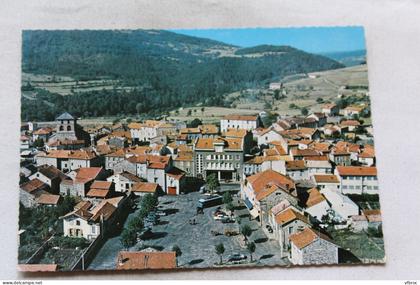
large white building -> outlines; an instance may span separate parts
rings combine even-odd
[[[255,129],[261,126],[259,115],[228,115],[221,119],[221,131],[224,132],[228,130],[233,128],[236,129],[245,129],[250,131]]]
[[[335,170],[335,174],[339,177],[340,181],[340,186],[342,194],[378,194],[378,189],[379,191],[377,176],[377,171],[376,167],[368,167],[346,166],[338,166]]]

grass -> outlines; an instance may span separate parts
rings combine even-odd
[[[330,232],[333,239],[339,246],[352,252],[355,256],[361,260],[382,260],[385,256],[384,247],[382,238],[377,238],[369,237],[367,233],[363,232],[357,233],[352,232],[348,230],[334,230]]]

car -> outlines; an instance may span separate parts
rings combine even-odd
[[[247,256],[243,254],[237,253],[235,254],[233,254],[228,257],[228,262],[241,261],[248,258],[247,257]]]
[[[221,220],[228,217],[227,215],[223,214],[219,214],[213,217],[215,221],[216,220]]]
[[[167,215],[165,211],[157,211],[157,215],[160,216],[166,216]]]
[[[222,218],[221,221],[223,223],[231,223],[236,222],[234,220],[227,216],[226,216]]]

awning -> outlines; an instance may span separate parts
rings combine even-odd
[[[249,200],[248,198],[245,198],[245,202],[244,200],[246,207],[250,210],[254,209],[253,208],[253,204]]]

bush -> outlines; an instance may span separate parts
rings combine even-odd
[[[54,247],[55,246],[59,246],[57,247],[68,249],[73,249],[77,247],[82,248],[86,248],[89,244],[90,243],[87,239],[78,237],[71,237],[64,236],[60,237],[56,237],[51,240],[50,245]]]

